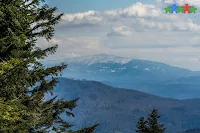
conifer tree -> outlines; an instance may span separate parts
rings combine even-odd
[[[144,117],[141,117],[138,122],[136,126],[137,126],[137,128],[136,132],[141,133],[148,133],[147,121],[146,121]]]
[[[159,123],[158,120],[160,117],[159,113],[158,115],[158,110],[157,109],[153,109],[149,115],[148,116],[147,121],[148,129],[149,133],[164,133],[165,130],[164,125]]]
[[[63,64],[49,68],[46,68],[40,61],[49,55],[55,53],[58,45],[44,49],[35,46],[38,38],[46,38],[47,41],[51,40],[54,34],[54,27],[60,20],[63,14],[56,15],[56,7],[51,8],[47,5],[42,5],[43,0],[0,0],[0,32],[1,30],[0,39],[0,98],[2,99],[4,107],[0,106],[0,133],[46,133],[51,128],[58,133],[61,133],[69,130],[72,125],[63,120],[59,115],[65,111],[67,116],[74,116],[72,111],[76,106],[77,99],[69,101],[62,99],[58,99],[56,96],[49,100],[44,100],[45,94],[50,93],[53,95],[53,90],[58,81],[56,77],[68,66]],[[79,133],[92,133],[97,125],[95,125],[84,129],[78,130]],[[7,113],[7,116],[1,113]],[[45,79],[49,76],[49,80]],[[5,109],[10,111],[5,112]]]
[[[137,129],[136,132],[143,133],[164,133],[165,131],[164,125],[159,123],[158,120],[160,117],[159,113],[158,115],[158,111],[157,109],[153,109],[146,119],[143,117],[140,118],[137,125]]]

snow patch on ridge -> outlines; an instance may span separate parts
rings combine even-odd
[[[68,59],[67,62],[70,63],[78,63],[87,64],[88,66],[93,64],[100,63],[116,63],[125,64],[129,62],[130,60],[131,62],[131,59],[120,57],[111,55],[99,54],[100,55],[89,56],[77,57],[72,59]]]

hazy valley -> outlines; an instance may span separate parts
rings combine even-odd
[[[136,128],[136,123],[140,117],[148,114],[152,108],[158,108],[161,114],[161,120],[165,125],[167,129],[167,133],[175,133],[182,132],[186,130],[199,128],[200,118],[200,99],[192,99],[195,98],[200,98],[200,72],[192,71],[183,68],[175,67],[162,63],[150,61],[124,58],[120,57],[100,54],[92,56],[81,57],[65,60],[64,63],[68,64],[67,68],[63,73],[62,77],[59,78],[59,83],[55,90],[56,94],[65,99],[73,99],[79,97],[81,98],[78,103],[78,107],[74,111],[77,117],[71,121],[79,128],[89,124],[100,123],[104,123],[98,128],[97,133],[106,133],[104,132],[112,133],[115,129],[119,133],[134,133]],[[61,61],[50,61],[45,64],[51,66],[59,63]],[[187,133],[194,133],[191,131]],[[183,100],[185,99],[191,99],[189,100]],[[88,123],[85,123],[86,119]]]

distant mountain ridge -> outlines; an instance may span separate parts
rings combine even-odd
[[[98,55],[86,56],[67,59],[64,60],[65,63],[68,64],[68,69],[66,69],[66,72],[69,72],[68,76],[64,71],[64,76],[68,77],[77,78],[77,76],[74,76],[70,74],[70,72],[74,72],[84,76],[78,77],[81,79],[83,78],[91,80],[91,79],[98,80],[103,80],[98,76],[102,74],[109,74],[118,73],[115,75],[124,76],[128,75],[132,77],[140,76],[138,77],[143,78],[146,76],[151,76],[151,78],[156,78],[156,75],[158,78],[156,79],[160,79],[160,77],[168,77],[167,79],[183,77],[198,75],[200,75],[200,72],[197,72],[191,71],[187,69],[171,66],[163,63],[153,61],[143,60],[133,59],[115,56],[111,55],[100,54]],[[48,61],[44,64],[50,65],[60,63],[60,61]],[[100,78],[93,78],[92,76],[96,77],[94,76],[96,75]],[[83,75],[86,74],[85,76]]]
[[[128,58],[125,58],[112,55],[98,54],[100,55],[86,56],[81,57],[77,57],[70,59],[69,59],[64,60],[70,64],[71,63],[79,63],[88,65],[88,66],[93,64],[100,63],[116,63],[125,64],[129,62],[130,61],[132,60]]]
[[[156,69],[161,69],[162,71],[162,68],[158,67],[156,67],[157,65],[167,67],[165,66],[170,67],[168,66],[175,68],[177,68],[190,71],[190,70],[169,65],[167,65],[167,64],[155,61],[144,60],[138,59],[128,58],[112,55],[100,54],[96,54],[98,55],[91,55],[79,57],[69,58],[70,59],[65,59],[65,62],[69,64],[84,64],[89,66],[94,64],[98,64],[102,63],[103,64],[112,63],[127,64],[127,63],[136,65],[135,68],[138,68],[138,64],[136,64],[134,63],[138,63],[144,65],[144,64],[152,66],[153,65],[155,65],[156,66],[151,68]],[[148,69],[143,68],[146,70]]]
[[[200,72],[190,70],[182,68],[171,66],[163,63],[152,61],[133,59],[126,58],[110,55],[100,54],[98,55],[86,56],[82,57],[78,57],[64,60],[64,63],[68,64],[68,68],[63,71],[62,77],[65,77],[75,79],[82,79],[98,81],[114,87],[124,88],[137,90],[165,97],[176,98],[180,99],[189,98],[200,98],[200,95],[196,95],[200,90],[200,76]],[[50,61],[45,63],[48,67],[59,63],[62,61]]]

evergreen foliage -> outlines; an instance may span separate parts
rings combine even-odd
[[[136,132],[141,133],[164,133],[165,131],[164,125],[159,123],[158,120],[160,117],[159,113],[158,115],[158,111],[157,109],[153,109],[146,119],[143,117],[140,118],[137,124],[137,128]]]
[[[141,117],[138,122],[136,126],[137,126],[137,128],[136,132],[141,133],[148,133],[147,130],[148,132],[147,122],[144,117]]]
[[[55,53],[58,45],[44,49],[35,46],[38,38],[46,38],[47,41],[51,40],[54,34],[54,26],[60,21],[62,14],[56,15],[56,7],[52,8],[45,4],[41,5],[44,0],[0,0],[0,32],[1,30],[0,39],[0,99],[0,133],[46,133],[51,128],[58,133],[60,133],[68,131],[72,125],[63,120],[59,115],[65,111],[67,116],[74,116],[72,111],[76,106],[77,99],[71,101],[67,101],[63,99],[58,99],[56,96],[49,100],[44,100],[45,94],[50,93],[53,95],[53,88],[58,82],[56,77],[68,66],[63,64],[49,68],[46,68],[40,61],[49,55]],[[79,133],[92,133],[97,125],[79,130]],[[46,80],[46,77],[51,77],[51,80]]]

